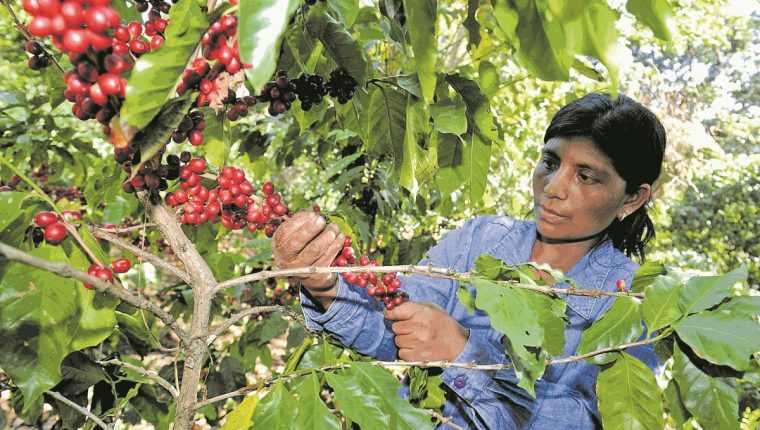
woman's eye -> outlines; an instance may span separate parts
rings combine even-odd
[[[595,183],[597,182],[596,179],[588,175],[582,173],[580,174],[579,175],[579,179],[580,178],[582,182],[592,184],[590,183]]]
[[[548,169],[552,170],[556,168],[557,167],[557,163],[553,160],[547,158],[543,158],[541,161]]]

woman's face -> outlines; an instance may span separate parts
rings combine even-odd
[[[550,239],[575,239],[595,235],[611,224],[616,216],[625,211],[627,198],[625,191],[625,182],[614,169],[611,160],[604,154],[587,138],[552,138],[544,145],[540,161],[534,171],[533,178],[534,208],[538,232],[543,236]]]

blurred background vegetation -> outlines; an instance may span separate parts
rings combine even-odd
[[[467,14],[460,2],[439,2],[439,71],[476,76],[504,132],[504,144],[492,148],[491,169],[483,201],[473,204],[458,190],[449,198],[437,183],[424,183],[418,195],[412,197],[391,174],[392,165],[377,155],[358,152],[361,145],[355,133],[327,121],[307,123],[304,111],[295,110],[277,119],[257,113],[233,124],[209,122],[209,127],[222,127],[222,141],[210,142],[193,151],[219,166],[229,160],[261,181],[273,180],[293,208],[309,208],[314,203],[340,220],[344,231],[357,238],[363,249],[389,264],[415,263],[443,235],[474,215],[505,214],[521,218],[530,216],[531,172],[537,161],[545,129],[552,115],[566,102],[592,91],[610,91],[609,79],[597,80],[572,71],[569,82],[550,82],[534,78],[514,61],[514,50],[502,45],[473,52],[467,49],[467,29],[458,24]],[[665,262],[685,270],[723,272],[745,264],[755,289],[760,281],[760,246],[757,233],[760,214],[760,143],[757,138],[760,110],[760,37],[760,3],[748,0],[673,0],[677,33],[673,45],[667,45],[625,11],[623,0],[608,1],[623,14],[620,24],[620,91],[647,105],[661,118],[668,132],[667,163],[651,210],[659,233],[649,249],[648,259]],[[52,66],[41,73],[28,69],[24,41],[4,10],[0,19],[0,153],[51,190],[61,194],[60,209],[80,209],[79,192],[88,203],[87,223],[119,224],[138,213],[136,199],[120,191],[121,168],[111,158],[111,148],[95,121],[83,123],[72,117],[69,103],[62,101],[61,73]],[[249,234],[227,234],[217,246],[214,227],[206,225],[197,230],[186,227],[220,280],[272,264],[268,240],[252,239]],[[375,12],[364,7],[352,29],[376,62],[388,48],[376,35],[384,30],[369,17]],[[173,297],[172,312],[178,314],[187,310],[187,287],[165,292]],[[757,389],[743,390],[742,407],[757,408]],[[161,241],[154,231],[148,239],[153,252],[160,251]],[[154,272],[132,280],[143,287],[155,277]],[[601,64],[590,60],[591,76],[605,73]],[[10,183],[11,172],[0,167],[0,185]],[[192,148],[186,144],[170,146],[173,153]],[[251,300],[248,290],[240,290],[240,300]],[[270,295],[275,286],[267,285],[266,294]]]

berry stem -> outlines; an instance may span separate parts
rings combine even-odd
[[[25,25],[20,21],[9,3],[9,0],[2,0],[2,2],[5,6],[9,12],[15,25],[21,33],[23,37],[29,41],[35,40],[28,31]],[[57,61],[54,56],[50,55],[50,57],[59,70],[63,75],[64,69]]]
[[[57,207],[55,203],[35,182],[17,168],[0,154],[0,162],[7,167],[17,175],[25,182],[35,191],[39,194],[41,198],[47,202],[52,209],[59,217],[63,218],[63,215]]]

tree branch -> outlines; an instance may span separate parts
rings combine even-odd
[[[457,272],[451,269],[428,266],[401,265],[393,266],[367,266],[345,267],[317,267],[313,266],[299,268],[275,270],[266,270],[246,275],[219,283],[214,289],[215,293],[238,284],[276,277],[284,277],[298,275],[311,274],[361,272],[374,272],[378,273],[397,272],[411,273],[436,278],[458,280],[472,276],[472,272]],[[645,293],[613,293],[601,291],[577,289],[578,288],[563,289],[512,282],[508,282],[511,287],[532,290],[553,296],[566,295],[574,295],[595,297],[620,296],[643,298]]]
[[[132,295],[128,290],[103,281],[96,277],[89,275],[63,263],[49,261],[31,255],[23,251],[0,242],[0,255],[11,261],[16,261],[40,269],[56,274],[62,277],[75,279],[93,285],[97,291],[110,294],[138,308],[143,309],[154,314],[175,332],[183,344],[188,344],[191,340],[187,332],[179,326],[172,315],[143,298]]]
[[[294,317],[305,326],[305,323],[302,316],[288,307],[284,306],[272,305],[274,306],[259,306],[250,308],[237,313],[232,316],[214,329],[203,334],[198,338],[205,339],[207,344],[210,345],[216,338],[222,334],[233,325],[242,319],[248,316],[257,316],[269,313],[278,312],[284,312]]]
[[[178,397],[179,393],[176,387],[153,371],[148,370],[142,367],[115,359],[111,359],[107,360],[97,361],[98,364],[103,365],[116,365],[133,371],[145,377],[154,381],[169,391],[172,396],[176,399]]]
[[[183,263],[186,271],[190,278],[188,284],[192,289],[194,303],[190,325],[190,341],[183,345],[184,363],[181,382],[175,408],[174,430],[184,430],[190,428],[194,419],[198,398],[197,394],[207,348],[206,342],[198,337],[208,331],[214,288],[217,282],[212,271],[197,249],[185,234],[180,225],[157,194],[141,190],[137,196],[144,206],[149,217],[156,225],[176,255]]]
[[[279,381],[288,382],[299,377],[306,376],[312,372],[319,371],[323,372],[332,371],[348,368],[353,364],[349,362],[327,365],[317,368],[300,370],[287,375],[282,375],[278,377],[274,377],[256,384],[252,384],[234,391],[217,396],[198,403],[197,408],[242,395],[268,387]],[[384,361],[374,360],[365,363],[375,366],[387,368],[400,367],[445,368],[461,368],[475,370],[507,370],[512,368],[513,364],[490,364],[458,363],[443,361],[415,361],[411,362],[399,361]],[[563,358],[547,360],[546,365],[554,365],[583,360],[592,356],[618,351],[631,347],[652,343],[665,336],[670,332],[664,332],[658,336],[654,338],[611,346],[587,353]]]
[[[160,269],[180,279],[190,285],[191,279],[188,273],[175,267],[152,253],[144,251],[138,247],[131,244],[120,238],[109,233],[113,231],[92,226],[88,226],[94,236],[108,241],[120,248],[130,252]]]
[[[112,428],[100,419],[87,409],[70,400],[59,393],[54,391],[48,391],[47,394],[56,399],[68,405],[95,422],[97,424],[104,430],[112,430]]]
[[[145,224],[140,224],[126,227],[122,227],[103,229],[99,227],[95,226],[88,226],[92,232],[94,227],[101,229],[109,233],[116,234],[129,233],[129,232],[142,230],[144,228],[149,228],[157,226],[153,223],[143,223]]]

